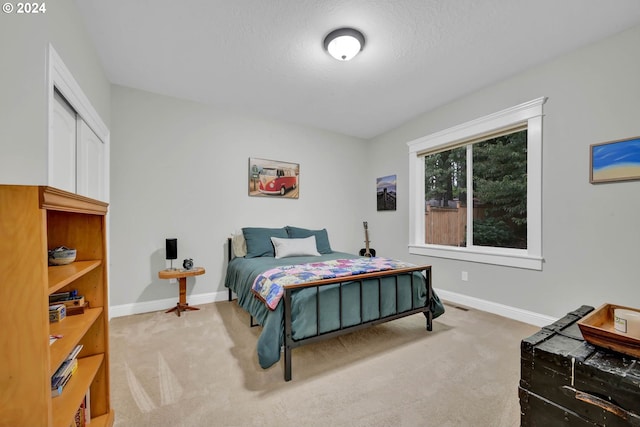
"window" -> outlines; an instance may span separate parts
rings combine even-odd
[[[416,254],[540,270],[542,269],[541,239],[541,188],[542,106],[547,98],[540,98],[529,102],[408,143],[410,160],[410,252]]]
[[[527,245],[526,185],[527,181],[527,130],[523,129],[469,143],[463,146],[425,155],[425,243],[462,247],[474,245],[526,249]],[[472,205],[471,214],[467,217],[467,208]],[[472,161],[467,161],[468,155]]]

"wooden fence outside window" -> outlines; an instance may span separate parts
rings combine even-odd
[[[467,206],[461,206],[459,201],[456,207],[438,207],[427,205],[425,215],[425,243],[450,246],[465,247],[466,243]],[[483,218],[486,207],[474,207],[474,218]]]

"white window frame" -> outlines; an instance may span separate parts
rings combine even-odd
[[[409,148],[409,252],[413,254],[536,270],[542,270],[543,259],[542,254],[542,127],[543,105],[548,98],[542,97],[406,143]],[[480,246],[458,247],[430,244],[425,244],[425,164],[424,159],[425,153],[438,151],[459,145],[466,140],[471,140],[523,124],[527,125],[527,249],[517,249]]]

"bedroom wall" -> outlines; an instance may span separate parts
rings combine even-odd
[[[1,95],[0,110],[0,184],[34,184],[39,185],[47,183],[47,92],[46,82],[48,43],[52,44],[104,122],[110,126],[110,85],[105,76],[94,48],[91,44],[73,0],[57,0],[46,4],[46,13],[36,15],[0,14],[0,32],[2,63],[0,70],[0,91]]]
[[[193,305],[227,297],[223,283],[226,261],[226,238],[245,226],[280,227],[290,225],[311,228],[327,228],[333,249],[353,252],[361,247],[363,238],[361,222],[364,202],[374,197],[375,189],[366,179],[367,164],[363,161],[367,148],[365,141],[314,129],[237,114],[195,103],[114,85],[112,90],[111,177],[111,315],[116,316],[171,307],[178,301],[178,286],[157,278],[157,273],[167,265],[165,258],[165,238],[178,238],[178,259],[173,264],[181,266],[183,258],[192,257],[196,265],[206,268],[206,274],[187,281],[188,301]],[[298,199],[248,197],[248,157],[271,159],[300,164],[300,195]]]
[[[111,132],[111,295],[112,315],[138,309],[160,309],[152,304],[175,304],[178,287],[157,279],[157,270],[164,267],[164,237],[179,237],[179,259],[189,256],[207,269],[207,274],[189,282],[189,302],[220,297],[224,267],[225,238],[244,225],[328,227],[334,248],[357,252],[362,242],[361,220],[368,220],[372,243],[381,255],[434,264],[435,286],[449,297],[490,310],[509,310],[558,317],[582,304],[598,305],[604,301],[640,306],[638,280],[633,264],[637,258],[640,233],[636,218],[640,202],[640,181],[593,186],[588,183],[588,145],[593,143],[639,135],[640,59],[635,53],[640,41],[640,26],[426,113],[391,132],[367,142],[322,131],[238,115],[196,104],[109,85],[72,0],[48,3],[45,15],[0,14],[0,36],[3,61],[0,70],[0,183],[47,184],[46,60],[48,43],[52,43]],[[543,247],[545,262],[542,273],[440,259],[426,259],[408,254],[407,149],[405,142],[540,96],[548,96],[544,124]],[[301,199],[297,200],[265,200],[246,196],[246,169],[249,156],[272,158],[301,163]],[[373,184],[377,176],[398,175],[398,211],[376,212]],[[469,272],[469,282],[461,281],[461,271]]]
[[[606,302],[640,307],[640,290],[637,267],[640,241],[638,214],[640,210],[640,181],[593,185],[589,183],[589,144],[638,136],[640,132],[639,110],[640,98],[640,57],[634,54],[640,44],[640,26],[521,74],[422,115],[395,130],[370,141],[368,178],[398,171],[399,207],[396,213],[377,212],[368,217],[375,244],[391,256],[433,265],[434,286],[441,290],[444,297],[491,311],[535,320],[537,313],[541,324],[545,324],[546,317],[560,317],[583,304],[598,306]],[[542,96],[547,96],[548,100],[544,107],[543,140],[543,271],[534,271],[449,260],[408,255],[408,151],[406,142]],[[468,272],[469,281],[461,281],[462,270]]]

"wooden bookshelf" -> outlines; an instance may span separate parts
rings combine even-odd
[[[91,426],[110,427],[114,422],[114,413],[110,403],[109,358],[108,290],[106,252],[106,222],[107,204],[49,187],[33,186],[0,185],[0,268],[3,284],[0,288],[0,298],[6,306],[0,312],[0,321],[3,331],[0,335],[0,404],[0,426],[40,426],[63,427],[69,426],[87,391],[90,390]],[[74,290],[84,296],[90,307],[83,314],[68,316],[59,322],[49,324],[48,311],[48,296],[53,293]],[[78,357],[78,368],[60,396],[51,398],[51,377],[77,343],[84,346]],[[65,246],[77,249],[76,262],[65,266],[48,266],[47,250],[60,246]],[[50,345],[48,339],[50,334],[63,336]]]

